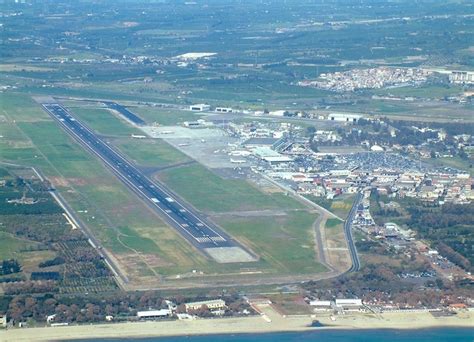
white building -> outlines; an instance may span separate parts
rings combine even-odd
[[[194,104],[189,107],[190,110],[195,111],[206,111],[210,110],[210,105],[204,104]]]
[[[360,310],[363,306],[362,300],[360,299],[336,299],[335,302],[336,307],[347,311],[352,311],[356,310],[356,311]]]
[[[172,315],[172,313],[170,309],[161,309],[159,310],[139,311],[137,313],[137,317],[140,319],[146,319],[163,318],[168,317]]]
[[[5,314],[0,314],[0,327],[6,328],[7,326],[7,315]]]
[[[362,115],[357,114],[339,113],[333,113],[328,115],[328,120],[342,122],[353,122],[353,123],[357,122],[361,117],[362,119]]]
[[[233,109],[228,107],[216,107],[215,110],[215,112],[224,113],[232,113],[233,111]]]
[[[462,71],[452,71],[450,75],[449,74],[449,79],[451,83],[460,84],[474,84],[474,72]]]
[[[211,310],[218,310],[222,309],[226,307],[225,301],[221,299],[217,299],[215,300],[211,300],[195,302],[187,303],[185,305],[186,311],[192,310],[196,310],[200,309],[205,306]]]
[[[285,110],[278,110],[274,111],[270,111],[269,114],[269,115],[274,116],[284,116],[286,112]]]
[[[373,152],[383,152],[384,150],[381,146],[377,145],[372,145],[374,146],[371,146],[370,150]]]
[[[328,311],[332,309],[331,302],[332,301],[320,300],[314,300],[310,301],[310,306],[312,306],[314,311]]]

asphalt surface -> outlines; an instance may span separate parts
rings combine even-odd
[[[362,193],[358,193],[350,212],[344,224],[344,228],[347,241],[352,261],[352,265],[348,272],[354,272],[359,271],[361,266],[352,234],[352,223],[355,215],[357,211],[358,206],[363,196]]]
[[[137,195],[144,200],[174,228],[193,245],[204,252],[205,248],[228,247],[237,247],[244,248],[218,227],[200,217],[198,213],[178,199],[161,183],[152,181],[123,156],[86,126],[79,121],[67,110],[58,103],[47,103],[42,105],[45,110],[57,121],[64,130],[84,147],[98,157],[119,179]]]
[[[139,126],[142,126],[146,124],[146,122],[138,116],[132,112],[130,111],[125,107],[114,102],[108,101],[103,101],[103,104],[107,106],[110,109],[115,110],[125,117],[127,119],[133,123]]]

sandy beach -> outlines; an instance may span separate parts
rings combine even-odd
[[[304,331],[319,329],[411,329],[437,327],[474,327],[474,316],[472,312],[460,312],[456,316],[436,318],[427,312],[405,313],[385,313],[381,315],[356,314],[337,316],[334,322],[328,315],[306,316],[281,316],[269,307],[263,310],[265,316],[259,317],[203,319],[176,321],[126,323],[34,328],[13,329],[0,331],[0,340],[5,342],[10,341],[45,341],[95,338],[132,337],[154,337],[217,334],[258,333]],[[310,328],[309,325],[315,318],[328,327],[320,328]]]

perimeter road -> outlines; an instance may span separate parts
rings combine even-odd
[[[350,212],[344,224],[344,228],[347,241],[352,261],[352,265],[348,272],[355,272],[360,270],[360,261],[357,252],[352,233],[352,226],[354,218],[361,200],[363,197],[363,193],[358,193]]]

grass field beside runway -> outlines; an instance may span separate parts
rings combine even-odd
[[[221,212],[251,210],[278,209],[283,210],[304,208],[302,204],[290,197],[280,193],[270,194],[265,194],[247,181],[239,179],[224,179],[216,175],[201,165],[191,165],[160,172],[159,178],[171,188],[198,209],[211,212]]]
[[[80,120],[93,130],[100,134],[115,136],[130,136],[133,134],[142,134],[140,130],[124,124],[123,125],[122,120],[117,117],[110,111],[106,109],[85,107],[69,108],[72,112]]]
[[[183,153],[173,147],[162,139],[133,140],[125,139],[114,142],[117,147],[132,160],[137,164],[143,166],[148,166],[161,167],[179,163],[189,162],[191,159]]]
[[[165,109],[153,107],[129,107],[128,109],[136,114],[146,121],[147,123],[151,124],[155,122],[163,126],[169,126],[176,125],[185,121],[195,121],[203,117],[203,116],[198,113],[194,112],[180,110],[170,109]]]
[[[271,265],[277,271],[283,273],[315,273],[324,271],[326,269],[315,260],[314,245],[314,236],[312,232],[312,225],[317,217],[315,214],[302,211],[296,212],[289,212],[285,215],[277,216],[255,217],[237,217],[218,219],[219,224],[235,237],[246,244],[259,253],[260,257]]]

